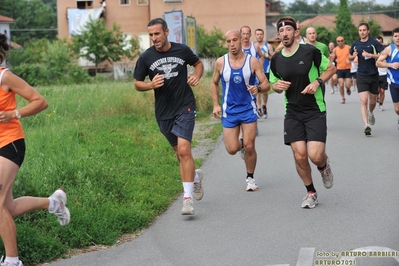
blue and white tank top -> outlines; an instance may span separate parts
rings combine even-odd
[[[243,51],[248,54],[256,57],[257,58],[259,57],[255,48],[254,42],[250,42],[250,47],[246,49],[242,48]]]
[[[388,63],[392,63],[399,62],[399,51],[393,43],[389,45],[391,46],[391,52],[389,56],[387,57],[386,62]],[[387,74],[388,76],[388,82],[391,83],[399,84],[399,69],[388,68]]]
[[[264,73],[269,73],[270,71],[270,60],[268,58],[264,57],[264,63],[263,65]],[[270,54],[269,53],[268,43],[266,42],[261,48],[261,51],[264,53]]]
[[[253,99],[252,94],[248,91],[247,84],[253,84],[256,76],[252,73],[251,66],[250,62],[251,56],[247,54],[242,67],[237,69],[231,68],[228,53],[224,57],[224,62],[223,69],[221,77],[222,87],[222,105],[223,117],[230,115],[238,114],[252,109],[256,115],[257,113],[256,105]]]

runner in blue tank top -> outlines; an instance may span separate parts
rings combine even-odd
[[[388,68],[388,81],[390,85],[390,90],[393,103],[396,114],[399,116],[399,28],[395,28],[393,31],[393,37],[392,35],[393,43],[386,47],[381,53],[376,63],[377,67],[384,67]],[[399,131],[399,118],[397,127]]]
[[[274,50],[272,46],[272,45],[267,42],[264,41],[264,33],[263,29],[259,29],[261,28],[255,30],[255,34],[257,42],[260,48],[264,61],[263,66],[264,72],[268,80],[269,80],[270,67],[270,60],[274,54]],[[261,94],[259,98],[258,96],[258,101],[257,103],[258,107],[262,106],[262,118],[266,119],[268,117],[267,106],[268,97],[268,93],[263,93],[265,94]]]
[[[242,26],[240,30],[241,39],[242,45],[242,50],[246,53],[255,57],[259,60],[262,66],[263,66],[264,62],[264,57],[260,49],[260,47],[257,43],[250,41],[251,35],[251,28],[248,26]],[[259,119],[262,115],[261,107],[259,99],[261,97],[255,97],[254,95],[254,101],[256,102],[258,110],[258,117]],[[254,83],[249,84],[251,85],[255,85],[259,84],[259,81],[255,78]],[[258,135],[258,131],[257,129],[257,133]]]
[[[257,160],[257,154],[255,148],[255,141],[257,125],[257,115],[256,106],[253,100],[253,96],[259,93],[265,93],[270,90],[270,85],[264,74],[262,66],[256,58],[245,53],[242,49],[240,34],[239,30],[229,30],[225,35],[227,46],[229,50],[228,54],[218,58],[216,62],[211,84],[211,90],[213,103],[214,107],[213,112],[214,117],[222,120],[223,130],[223,137],[226,149],[229,154],[233,155],[240,151],[245,162],[247,175],[246,180],[247,186],[245,191],[257,191],[258,188],[254,178],[254,174]],[[221,104],[219,101],[219,81],[222,80],[222,95]],[[256,77],[259,81],[259,85],[253,85],[253,81]],[[242,127],[243,139],[239,139],[240,127]]]

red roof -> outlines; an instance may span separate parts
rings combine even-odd
[[[384,14],[351,14],[353,24],[357,27],[357,26],[362,20],[367,21],[371,19],[375,20],[381,27],[383,32],[391,31],[395,28],[399,27],[399,20],[393,18]],[[329,29],[335,28],[336,15],[319,15],[315,17],[305,20],[300,23],[302,27],[306,28],[312,26],[312,27],[317,26],[323,26]]]
[[[0,15],[0,22],[6,22],[13,23],[16,21],[14,19],[4,16]]]

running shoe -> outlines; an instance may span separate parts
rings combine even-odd
[[[183,215],[194,215],[193,201],[192,201],[191,197],[185,197],[183,201],[183,205],[181,213]]]
[[[382,104],[380,104],[378,108],[380,111],[384,111],[384,108]]]
[[[258,117],[258,119],[262,117],[262,110],[259,108],[257,113]]]
[[[333,88],[330,93],[330,94],[334,94],[335,92],[335,90]]]
[[[370,136],[371,134],[371,130],[370,126],[367,125],[364,130],[364,132],[366,136]]]
[[[348,96],[352,95],[351,94],[351,89],[350,88],[346,90]]]
[[[243,142],[243,135],[240,135],[239,137],[240,143],[241,141],[241,146],[240,155],[243,160],[245,160],[245,150]]]
[[[246,191],[251,192],[257,191],[258,189],[258,187],[256,183],[254,178],[248,177],[247,176],[246,181],[247,184]]]
[[[3,259],[5,259],[3,255],[0,260],[0,266],[23,266],[23,265],[22,261],[20,261],[16,263],[11,263],[3,261]]]
[[[375,118],[373,113],[371,112],[369,112],[368,119],[370,125],[374,125],[375,123]]]
[[[331,169],[330,164],[329,158],[327,157],[326,165],[324,169],[320,170],[319,170],[321,174],[324,186],[325,186],[325,188],[329,189],[333,186],[333,182],[334,176]]]
[[[341,100],[341,104],[345,104],[346,100],[347,99],[343,98]]]
[[[303,201],[301,207],[303,208],[307,208],[311,209],[315,208],[315,207],[318,203],[317,197],[317,193],[315,192],[308,192],[306,196],[303,199]]]
[[[269,118],[268,117],[267,109],[265,105],[264,104],[262,108],[263,108],[262,112],[263,110],[263,116],[261,116],[265,119]]]
[[[199,175],[199,179],[198,182],[194,182],[194,189],[193,194],[194,198],[198,201],[202,199],[203,197],[204,191],[202,186],[202,182],[204,175],[202,170],[200,169],[195,169],[196,173]]]
[[[54,210],[50,211],[48,211],[58,217],[58,220],[61,226],[65,226],[69,224],[70,220],[70,212],[68,208],[66,207],[67,199],[66,193],[65,193],[63,189],[59,188],[49,197],[56,203],[56,206]]]

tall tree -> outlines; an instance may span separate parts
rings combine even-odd
[[[86,24],[85,28],[80,35],[77,35],[72,38],[72,45],[74,52],[78,54],[89,61],[94,63],[96,72],[97,73],[100,64],[106,61],[112,63],[120,60],[124,57],[131,59],[136,56],[138,47],[136,40],[133,38],[129,45],[126,44],[126,36],[120,31],[120,26],[114,23],[111,29],[107,29],[103,19],[91,20]]]
[[[11,24],[11,40],[22,45],[31,40],[45,38],[51,40],[55,39],[57,34],[57,15],[55,10],[50,4],[46,4],[41,0],[20,1],[12,0],[1,0],[0,9],[0,14],[14,19],[15,23]],[[46,1],[50,3],[52,1]]]
[[[335,20],[335,26],[336,24],[335,30],[337,34],[344,37],[346,41],[346,43],[350,43],[357,39],[358,38],[357,29],[353,23],[352,21],[351,14],[350,9],[349,11],[347,0],[340,0],[340,7],[338,11],[338,14]]]

